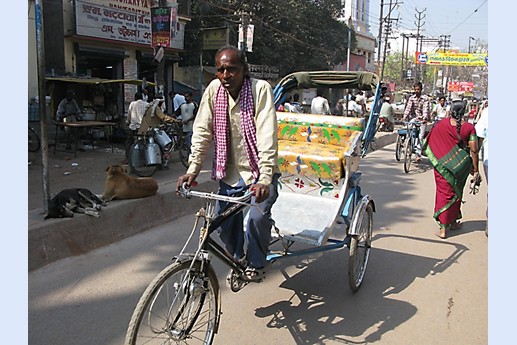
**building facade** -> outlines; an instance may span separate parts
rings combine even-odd
[[[369,22],[370,14],[370,0],[342,0],[343,12],[342,20],[348,23],[351,19],[351,24],[356,36],[357,43],[356,48],[353,52],[354,60],[362,56],[364,60],[364,63],[360,63],[350,64],[350,69],[353,71],[355,66],[359,66],[364,64],[364,70],[372,72],[375,72],[375,65],[374,61],[375,55],[375,49],[377,44],[376,37],[370,31],[370,26]]]
[[[185,26],[190,19],[190,0],[71,0],[42,0],[43,35],[43,50],[45,65],[45,74],[50,81],[63,77],[81,82],[47,82],[47,93],[51,98],[54,105],[63,98],[67,89],[71,88],[75,90],[80,106],[94,106],[103,107],[103,111],[119,117],[126,113],[128,104],[134,99],[134,94],[142,85],[126,83],[100,84],[88,85],[87,80],[107,79],[112,80],[126,79],[141,80],[145,78],[151,84],[163,80],[163,91],[172,90],[174,80],[173,66],[179,59],[178,53],[184,50],[184,36]],[[29,1],[28,40],[28,73],[29,79],[28,94],[29,102],[38,95],[38,82],[35,1]],[[158,54],[160,45],[164,47],[163,56]],[[157,88],[148,88],[152,94]],[[157,33],[168,33],[159,37]]]

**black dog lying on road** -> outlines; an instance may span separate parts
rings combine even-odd
[[[53,218],[58,218],[73,217],[74,213],[82,213],[96,217],[100,217],[99,211],[101,210],[101,206],[106,206],[107,204],[89,190],[84,188],[75,188],[71,189],[64,189],[52,198],[49,203],[48,212],[44,219]]]

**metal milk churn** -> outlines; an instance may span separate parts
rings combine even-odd
[[[156,140],[163,150],[164,149],[165,149],[167,145],[169,145],[172,141],[170,137],[168,135],[164,130],[158,128],[154,128],[154,135],[156,139]]]
[[[156,144],[153,137],[149,137],[148,142],[146,149],[146,154],[145,156],[147,165],[157,165],[162,163],[161,154],[160,148],[158,144]]]
[[[139,167],[145,165],[145,146],[143,142],[139,141],[133,145],[135,145],[133,149],[131,151],[131,162],[132,162],[134,166]]]

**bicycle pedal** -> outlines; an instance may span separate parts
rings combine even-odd
[[[244,280],[237,274],[232,270],[231,269],[226,278],[227,285],[228,285],[231,291],[235,293],[238,292],[246,286],[249,282],[248,282]]]

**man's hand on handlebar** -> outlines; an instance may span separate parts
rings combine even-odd
[[[268,198],[269,194],[269,186],[267,186],[263,184],[258,183],[256,184],[252,184],[249,189],[254,193],[256,203],[260,203],[264,201]]]
[[[178,178],[176,191],[178,192],[180,191],[183,184],[184,183],[186,183],[186,187],[188,188],[196,184],[195,182],[197,175],[190,173],[188,173],[183,175]]]

